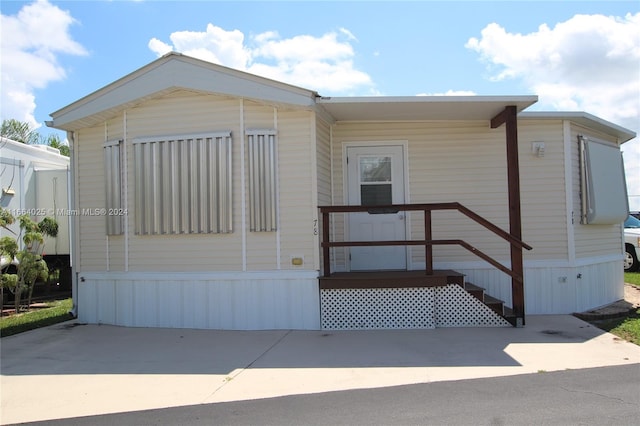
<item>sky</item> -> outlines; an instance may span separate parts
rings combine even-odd
[[[539,101],[528,111],[585,111],[636,132],[640,131],[640,1],[482,1],[340,2],[157,1],[56,1],[50,0],[20,1],[2,0],[0,28],[0,118],[30,122],[43,135],[57,132],[44,126],[50,114],[139,68],[171,50],[316,91],[323,96],[502,95],[538,95]],[[631,210],[640,210],[640,137],[623,145],[626,173]]]

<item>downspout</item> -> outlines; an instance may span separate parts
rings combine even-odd
[[[280,194],[279,190],[280,186],[279,182],[280,176],[278,164],[279,152],[279,140],[276,135],[275,152],[275,164],[274,164],[276,179],[274,191],[276,200],[275,200],[276,224],[276,266],[277,270],[281,270],[281,228],[280,217],[281,213],[280,204]],[[275,130],[277,136],[278,128],[278,110],[275,106],[273,109],[273,127]]]
[[[239,101],[240,123],[240,133],[241,137],[240,150],[241,163],[240,165],[241,177],[240,175],[241,183],[241,234],[242,246],[241,250],[242,262],[242,271],[247,272],[247,245],[246,224],[246,220],[245,177],[245,146],[246,132],[244,120],[244,101],[241,97]]]
[[[128,195],[128,171],[129,167],[128,160],[128,149],[127,118],[127,111],[125,110],[123,114],[123,137],[122,150],[123,150],[121,158],[123,163],[120,171],[123,184],[123,191],[121,205],[123,204],[126,213],[123,218],[124,234],[124,268],[125,272],[129,272],[129,219],[128,212],[129,214]]]
[[[78,262],[77,255],[78,251],[77,226],[79,215],[75,214],[70,214],[78,207],[76,204],[76,191],[77,187],[75,179],[76,179],[77,152],[76,148],[75,133],[71,131],[67,131],[67,138],[69,143],[71,162],[71,166],[68,170],[67,188],[68,192],[68,206],[69,236],[70,264],[72,272],[71,276],[72,282],[72,301],[73,305],[70,313],[77,318],[78,314],[78,273],[77,268]]]
[[[106,261],[105,269],[108,273],[110,270],[110,237],[109,232],[105,232],[105,238],[104,236],[105,244],[105,263]],[[109,138],[109,132],[108,123],[106,120],[104,123],[104,131],[103,140],[108,142]],[[110,195],[107,189],[107,185],[105,185],[105,200],[107,200],[107,204]],[[107,231],[110,225],[109,223],[109,219],[105,217],[107,224]],[[105,181],[107,172],[105,168]],[[103,153],[105,148],[103,144]]]
[[[575,208],[577,207],[574,202],[574,187],[572,175],[572,153],[573,145],[571,142],[571,123],[566,119],[563,123],[563,147],[564,165],[565,187],[565,201],[566,205],[565,210],[567,214],[566,220],[567,238],[567,253],[570,266],[575,266],[576,256],[575,233],[574,227],[575,217]]]

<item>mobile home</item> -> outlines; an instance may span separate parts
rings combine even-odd
[[[53,113],[50,126],[67,131],[72,153],[72,198],[75,211],[85,212],[74,217],[75,308],[81,321],[130,326],[242,329],[423,328],[450,326],[525,325],[525,314],[571,313],[607,304],[623,297],[622,224],[627,212],[626,191],[619,147],[635,133],[584,112],[527,112],[536,96],[400,97],[326,98],[318,93],[181,55],[173,52]]]
[[[60,154],[59,150],[45,145],[29,145],[0,137],[0,185],[2,192],[0,196],[0,207],[7,209],[15,218],[25,213],[38,221],[48,215],[56,220],[59,228],[57,237],[46,237],[44,258],[50,269],[57,268],[60,272],[57,289],[71,290],[70,239],[68,189],[70,166],[70,158]],[[19,225],[17,221],[5,229],[0,229],[0,236],[10,236],[15,237],[20,235]],[[23,242],[18,238],[19,244]]]

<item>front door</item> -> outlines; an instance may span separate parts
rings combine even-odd
[[[405,203],[404,190],[404,145],[393,146],[360,146],[347,148],[347,163],[348,199],[349,205],[374,206],[378,205],[401,204]],[[395,213],[380,214],[358,213],[349,213],[349,236],[351,241],[406,240],[405,212]],[[350,247],[350,267],[351,271],[364,270],[406,270],[406,246],[380,246],[378,247]]]

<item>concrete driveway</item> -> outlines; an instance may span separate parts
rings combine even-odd
[[[73,321],[1,339],[1,424],[190,405],[352,389],[375,388],[411,384],[640,363],[640,347],[624,341],[571,316],[529,316],[525,328],[458,328],[427,330],[343,331],[230,331],[175,329],[147,329],[92,325],[78,325]]]

